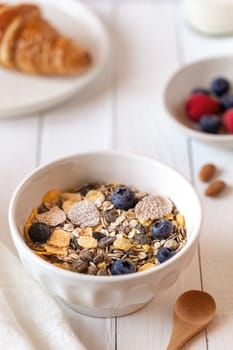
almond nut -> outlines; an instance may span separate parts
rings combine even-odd
[[[214,175],[216,171],[216,168],[214,164],[208,163],[210,164],[207,164],[203,165],[201,169],[200,170],[199,174],[199,178],[202,182],[206,182],[210,180]]]
[[[205,195],[208,196],[215,196],[219,194],[219,193],[223,191],[223,190],[226,186],[225,182],[221,181],[222,180],[218,180],[216,181],[215,181],[210,184],[205,191]]]

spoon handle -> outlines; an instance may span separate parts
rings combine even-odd
[[[168,345],[166,349],[167,350],[180,350],[186,343],[188,341],[194,336],[201,331],[204,327],[199,325],[194,325],[177,318],[176,314],[174,314],[174,318],[172,334]]]

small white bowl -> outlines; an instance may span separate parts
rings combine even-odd
[[[185,134],[190,137],[207,143],[213,144],[216,146],[233,147],[233,134],[209,134],[198,130],[198,126],[187,117],[185,106],[187,98],[189,97],[192,90],[197,87],[208,88],[211,81],[215,78],[221,76],[225,77],[230,81],[232,88],[232,94],[233,92],[233,57],[221,57],[215,58],[206,59],[192,63],[183,67],[174,74],[168,82],[164,92],[164,104],[168,114],[169,120],[179,129]]]
[[[59,297],[74,310],[88,315],[100,317],[110,317],[124,315],[137,310],[146,304],[154,297],[173,284],[183,270],[187,267],[195,252],[198,242],[202,218],[202,210],[198,196],[192,185],[182,176],[171,168],[155,160],[140,156],[108,151],[74,155],[60,159],[39,168],[34,171],[23,180],[15,191],[11,200],[9,210],[9,222],[13,240],[23,264],[33,278],[40,282],[49,292]],[[172,199],[181,213],[185,215],[187,230],[187,243],[174,257],[155,268],[141,272],[120,276],[94,276],[68,271],[52,265],[39,257],[25,244],[23,237],[23,227],[29,212],[40,204],[42,196],[46,191],[52,188],[57,188],[63,191],[92,181],[111,182],[112,181],[134,186],[141,190],[151,193],[164,194]]]

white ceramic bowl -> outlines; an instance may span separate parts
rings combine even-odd
[[[187,180],[173,169],[155,160],[136,155],[106,151],[74,155],[52,162],[35,170],[23,180],[13,194],[9,209],[9,222],[13,240],[23,264],[33,278],[37,280],[50,292],[59,297],[74,310],[88,315],[100,317],[110,317],[127,314],[141,308],[154,297],[174,283],[180,274],[188,265],[196,251],[202,218],[202,212],[200,202],[195,190]],[[132,185],[143,191],[160,194],[166,194],[174,201],[180,212],[184,214],[186,220],[188,241],[179,253],[166,262],[150,270],[121,276],[93,276],[67,271],[52,265],[34,254],[23,240],[23,226],[27,216],[31,209],[39,205],[43,194],[49,189],[54,188],[65,190],[93,181],[116,182]]]
[[[185,134],[190,137],[206,143],[214,144],[216,146],[233,147],[233,134],[209,134],[198,130],[197,124],[192,122],[187,116],[185,109],[185,102],[193,89],[197,87],[204,87],[208,88],[211,81],[215,78],[221,76],[225,77],[230,81],[232,88],[232,94],[233,92],[233,57],[221,57],[217,58],[213,58],[201,60],[185,66],[179,70],[172,76],[167,85],[164,92],[164,101],[165,107],[168,113],[169,120],[179,129]]]

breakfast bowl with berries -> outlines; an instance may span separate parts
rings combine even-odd
[[[52,294],[58,297],[77,312],[98,317],[111,317],[128,314],[141,308],[153,298],[170,287],[189,264],[197,248],[202,220],[202,211],[198,195],[188,180],[171,168],[153,159],[126,153],[110,151],[99,151],[68,156],[49,163],[33,171],[17,187],[11,199],[9,210],[9,222],[13,241],[24,266],[31,276],[41,284]]]
[[[215,58],[206,59],[192,63],[183,67],[171,77],[164,91],[164,102],[168,117],[171,122],[186,135],[197,140],[215,145],[233,148],[233,57],[219,57]]]

